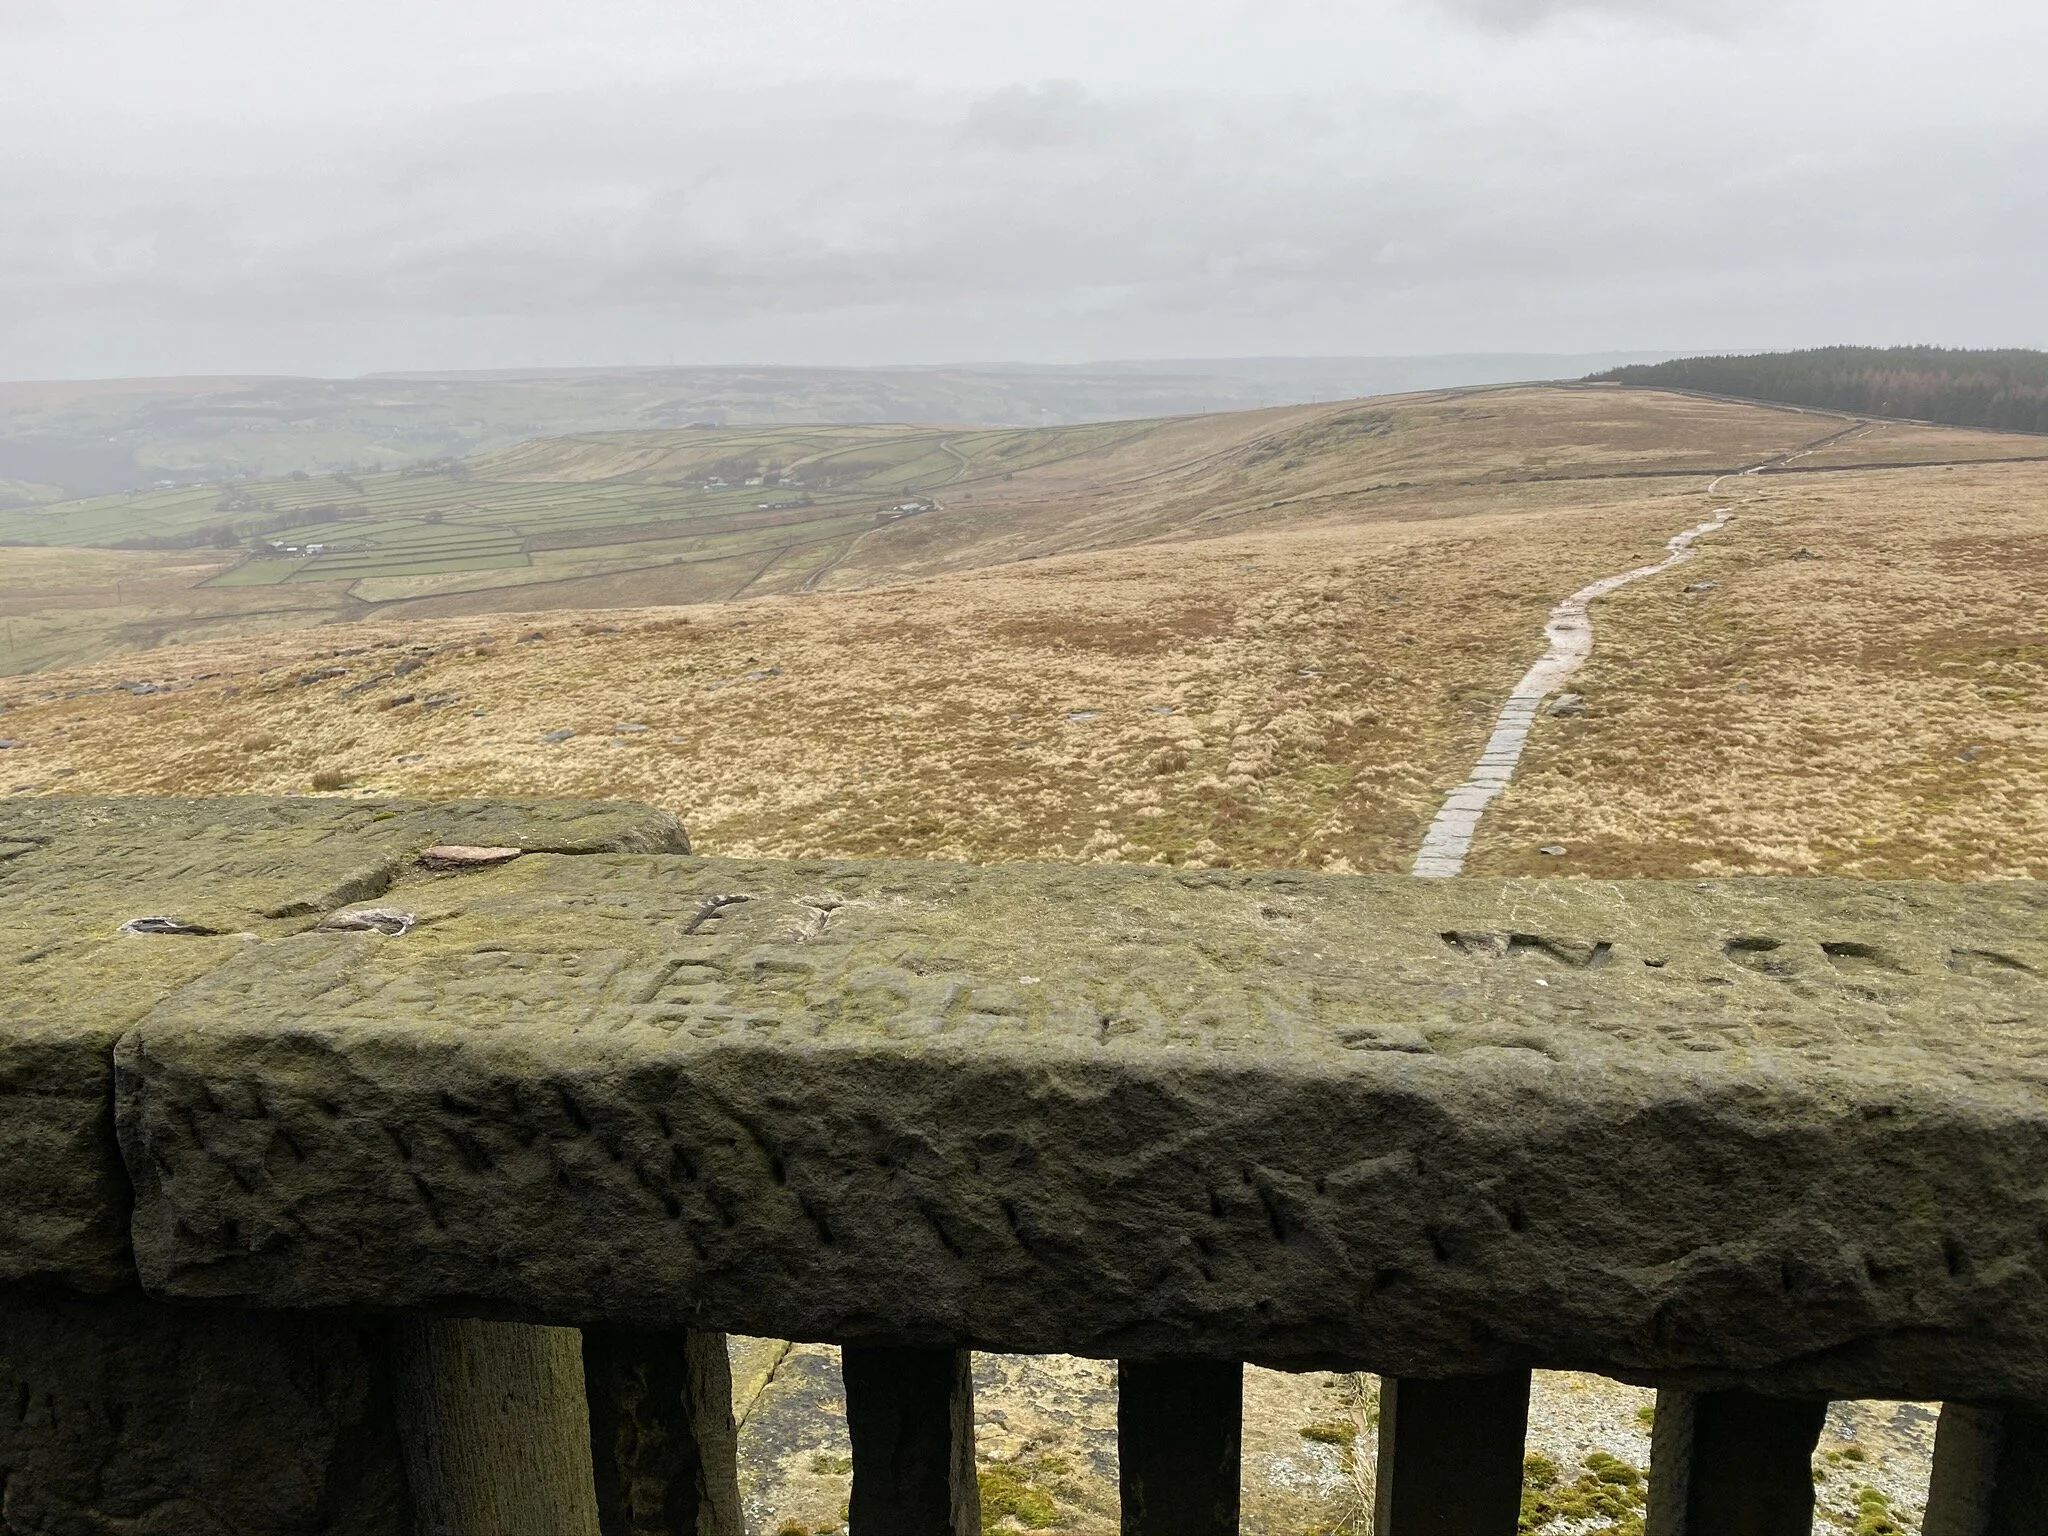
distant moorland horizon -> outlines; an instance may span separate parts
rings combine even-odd
[[[839,367],[757,364],[387,372],[346,378],[253,374],[161,378],[0,382],[0,508],[44,504],[73,497],[291,473],[351,471],[488,452],[531,438],[577,432],[719,427],[860,424],[1034,427],[1191,415],[1437,389],[1574,377],[1605,368],[1658,361],[1672,353],[1502,353],[1421,356],[1138,360],[1083,364],[948,364]]]

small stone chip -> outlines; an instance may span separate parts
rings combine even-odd
[[[418,920],[415,914],[392,908],[365,908],[331,914],[317,926],[321,931],[375,932],[388,936],[403,936]]]
[[[438,845],[425,849],[418,857],[419,864],[430,869],[456,869],[479,868],[508,862],[521,856],[523,850],[515,847],[502,847],[463,845]]]
[[[1539,848],[1539,853],[1548,856],[1562,856],[1567,854],[1569,850],[1561,845],[1546,845]]]

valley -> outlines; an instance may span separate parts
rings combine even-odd
[[[788,529],[729,526],[761,514],[762,488],[703,489],[714,478],[802,478],[820,521],[857,507],[862,527],[819,534],[821,554],[784,566],[754,549],[710,586],[713,559],[546,583],[504,570],[230,583],[198,553],[30,550],[79,607],[37,610],[31,583],[12,591],[14,633],[91,621],[113,561],[153,561],[190,579],[126,577],[172,644],[12,680],[0,787],[18,793],[611,794],[675,807],[707,852],[1128,861],[1400,872],[1447,789],[1464,776],[1560,596],[1661,555],[1666,539],[1706,518],[1721,471],[1819,449],[1734,485],[1735,513],[1682,570],[1599,599],[1579,714],[1538,717],[1519,775],[1480,828],[1469,870],[1597,875],[1772,872],[1978,879],[2048,869],[2043,797],[2042,465],[2013,457],[2013,437],[1919,427],[1915,466],[1889,469],[1901,446],[1844,418],[1633,391],[1528,387],[1024,434],[849,430],[547,439],[473,464],[469,480],[394,482],[419,508],[494,497],[551,508],[556,532],[692,500],[727,509],[711,542],[789,538]],[[910,494],[932,509],[877,521],[878,506]]]

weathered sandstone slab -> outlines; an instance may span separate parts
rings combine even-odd
[[[246,946],[154,1008],[118,1046],[120,1136],[137,1192],[134,1249],[147,1285],[162,1294],[263,1306],[425,1308],[582,1325],[701,1328],[824,1340],[1142,1357],[1219,1356],[1428,1376],[1543,1365],[1679,1383],[1846,1396],[2048,1399],[2048,891],[2029,884],[1965,887],[1809,882],[1421,881],[1073,868],[750,862],[539,856],[406,892],[421,921],[404,937],[312,931]]]
[[[0,1206],[0,1282],[52,1282],[92,1292],[133,1286],[127,1232],[129,1197],[112,1132],[112,1044],[119,1034],[164,997],[251,946],[308,927],[339,906],[375,896],[406,876],[411,858],[426,846],[453,841],[567,851],[686,849],[681,827],[667,813],[616,803],[274,800],[250,797],[196,800],[50,798],[0,803]],[[171,932],[123,932],[121,926],[153,917]]]

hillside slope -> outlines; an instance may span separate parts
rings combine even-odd
[[[578,432],[746,425],[890,422],[1036,426],[1227,410],[1429,388],[1577,376],[1591,369],[1663,354],[1503,354],[1421,357],[1217,359],[1083,364],[871,367],[734,366],[583,368],[369,376],[352,379],[281,377],[0,381],[0,509],[148,487],[333,470],[367,473],[430,459],[471,455],[536,437]]]
[[[1565,593],[1644,562],[1732,495],[1736,520],[1701,543],[1695,565],[1597,603],[1583,714],[1538,719],[1521,777],[1484,826],[1470,868],[1598,875],[1770,871],[1954,878],[2048,873],[2048,536],[2038,524],[2048,465],[1997,461],[1997,438],[1945,433],[1951,467],[1858,468],[1859,441],[1883,464],[1893,447],[1843,420],[1617,390],[1557,390],[1396,402],[1255,420],[1146,425],[1006,479],[987,475],[950,525],[926,514],[879,533],[827,578],[845,587],[675,608],[422,618],[405,605],[358,624],[221,639],[14,683],[1,718],[0,790],[614,794],[673,806],[707,852],[1096,859],[1401,871],[1447,789],[1464,778],[1511,685],[1542,651],[1545,615]],[[1711,492],[1713,470],[1750,455],[1782,466]]]
[[[685,603],[846,587],[1160,538],[1308,524],[1327,518],[1463,515],[1513,483],[1677,474],[1730,467],[1794,448],[1844,423],[1794,412],[1601,389],[1529,387],[1039,430],[974,430],[857,426],[593,434],[537,441],[478,458],[380,474],[287,477],[220,488],[175,488],[0,514],[0,543],[102,552],[8,561],[0,572],[0,612],[10,619],[4,670],[24,672],[221,633],[321,622]]]

